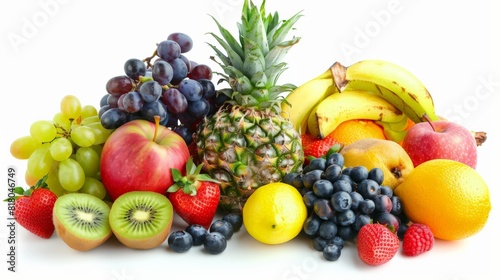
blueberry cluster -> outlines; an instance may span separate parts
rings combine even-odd
[[[180,134],[188,145],[192,140],[192,135],[197,125],[204,117],[212,114],[228,99],[226,95],[216,93],[215,86],[212,81],[212,70],[208,65],[197,63],[189,59],[185,54],[193,48],[193,41],[186,33],[172,33],[163,41],[157,44],[156,50],[152,56],[144,59],[130,58],[124,62],[124,74],[110,78],[106,84],[106,94],[101,97],[99,115],[102,126],[108,129],[115,129],[127,122],[136,119],[143,119],[153,122],[156,115],[160,117],[160,124],[170,128]]]
[[[170,248],[175,252],[181,253],[187,251],[193,247],[203,245],[204,250],[210,254],[220,254],[226,249],[228,240],[241,228],[243,222],[241,215],[231,213],[224,216],[220,219],[215,220],[210,226],[208,230],[203,226],[196,224],[188,225],[185,230],[174,231],[168,237],[167,242]]]
[[[337,260],[346,241],[354,241],[360,228],[364,225],[370,223],[378,223],[386,225],[402,236],[409,222],[403,211],[401,201],[393,192],[391,188],[382,184],[384,180],[384,172],[379,168],[374,168],[370,170],[363,166],[349,167],[344,167],[344,158],[339,152],[330,154],[325,158],[316,158],[311,160],[301,173],[290,173],[284,177],[283,182],[293,185],[301,192],[305,204],[310,213],[303,226],[303,233],[312,239],[312,244],[315,249],[322,252],[325,259],[332,261]]]

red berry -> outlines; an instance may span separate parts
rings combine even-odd
[[[399,249],[399,240],[396,234],[382,224],[367,224],[362,226],[358,234],[357,241],[358,256],[366,264],[374,266],[384,264],[393,258]]]
[[[317,138],[311,135],[303,134],[301,137],[304,154],[306,158],[311,156],[317,158],[325,156],[328,151],[337,143],[335,139],[329,136],[322,139]]]
[[[434,237],[429,227],[423,224],[414,223],[409,226],[403,238],[403,253],[408,256],[417,256],[432,249],[434,242]]]
[[[32,191],[31,195],[18,197],[15,203],[14,218],[15,216],[17,222],[26,229],[34,234],[43,238],[47,238],[51,237],[54,231],[54,225],[52,219],[53,208],[57,197],[52,191],[42,188],[38,188]]]

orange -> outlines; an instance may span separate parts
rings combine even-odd
[[[345,145],[348,145],[358,140],[369,138],[386,139],[384,133],[383,128],[371,120],[356,119],[343,122],[329,135],[339,142]]]
[[[435,159],[423,163],[416,167],[395,190],[395,194],[400,197],[404,210],[410,221],[427,225],[431,230],[436,238],[447,240],[457,240],[469,237],[477,233],[483,228],[487,221],[491,207],[489,188],[478,172],[465,164],[456,161],[445,159]]]
[[[243,210],[243,223],[248,233],[255,239],[266,244],[279,244],[284,243],[294,238],[301,232],[304,223],[307,217],[307,209],[300,193],[295,187],[281,182],[275,182],[257,188],[247,200],[244,205]]]

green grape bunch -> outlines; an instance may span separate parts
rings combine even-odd
[[[91,194],[104,200],[106,196],[106,191],[100,179],[100,157],[103,145],[112,131],[103,127],[99,118],[97,109],[91,105],[82,106],[80,101],[75,95],[65,95],[60,102],[60,111],[55,114],[51,120],[39,120],[32,123],[30,127],[29,134],[15,139],[11,144],[10,151],[13,157],[23,160],[27,160],[27,165],[25,177],[27,185],[33,185],[39,180],[44,179],[49,189],[59,196],[71,192],[81,192]]]

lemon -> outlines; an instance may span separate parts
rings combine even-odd
[[[247,200],[243,208],[243,223],[248,233],[255,239],[266,244],[279,244],[287,242],[297,236],[303,228],[303,224],[307,217],[307,209],[298,190],[293,186],[280,182],[275,182],[257,188],[251,196]]]
[[[467,165],[456,161],[444,159],[436,159],[422,163],[415,168],[395,190],[395,194],[400,197],[405,213],[412,222],[425,224],[430,228],[436,238],[447,240],[457,240],[469,237],[477,233],[483,228],[487,221],[491,207],[489,188],[486,183],[477,171]]]

